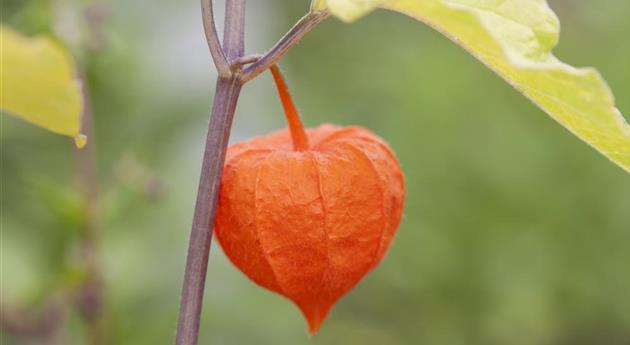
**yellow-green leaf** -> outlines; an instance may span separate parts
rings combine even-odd
[[[0,92],[0,107],[3,111],[56,133],[74,137],[78,146],[85,143],[85,137],[80,134],[80,123],[82,104],[81,86],[78,80],[74,78],[73,63],[69,54],[61,47],[48,38],[42,37],[27,38],[5,26],[0,26],[0,33],[2,40],[2,47],[0,55],[2,92]]]
[[[326,1],[324,0],[312,0],[311,3],[311,11],[316,11],[316,12],[325,10],[326,8]]]
[[[385,2],[385,0],[312,0],[311,5],[312,10],[319,11],[327,9],[335,16],[347,22],[353,21],[365,15]]]
[[[558,41],[559,25],[557,18],[545,0],[394,0],[386,3],[383,7],[406,14],[425,23],[460,45],[513,86],[570,131],[630,173],[630,127],[615,105],[611,91],[597,71],[589,68],[577,69],[558,60],[551,51]]]

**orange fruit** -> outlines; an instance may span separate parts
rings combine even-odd
[[[398,161],[386,143],[367,129],[359,127],[340,127],[326,124],[313,129],[304,130],[278,71],[272,69],[281,95],[291,130],[284,130],[233,145],[228,149],[219,199],[219,205],[215,226],[216,238],[232,263],[257,284],[291,299],[301,310],[308,322],[310,333],[315,333],[336,301],[351,289],[372,269],[380,262],[387,251],[401,220],[404,197],[404,180]]]

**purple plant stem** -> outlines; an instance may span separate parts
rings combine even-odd
[[[201,0],[201,7],[204,30],[208,46],[215,66],[219,75],[223,77],[229,77],[230,73],[230,68],[229,63],[224,53],[217,35],[213,12],[213,0]]]
[[[214,100],[206,142],[194,215],[190,238],[180,305],[180,313],[175,345],[197,345],[203,298],[213,226],[217,208],[218,196],[230,131],[238,98],[242,85],[235,73],[227,77],[221,75],[217,81]],[[244,24],[245,0],[226,0],[225,35],[223,45],[226,57],[229,61],[242,56],[244,49]]]

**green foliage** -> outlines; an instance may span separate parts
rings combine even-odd
[[[321,11],[327,9],[336,16],[345,21],[353,21],[370,12],[387,1],[383,0],[312,0],[311,5],[312,10],[317,11]]]

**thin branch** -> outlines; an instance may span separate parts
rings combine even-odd
[[[55,344],[68,343],[63,341],[66,337],[65,327],[67,322],[67,307],[63,297],[56,295],[54,296],[50,295],[41,308],[21,308],[19,309],[2,304],[0,310],[0,334],[8,335],[12,338],[17,339],[44,344]],[[4,344],[5,337],[0,336],[0,343]]]
[[[98,186],[98,181],[96,173],[96,159],[94,127],[90,93],[88,88],[87,81],[84,71],[78,68],[78,73],[82,81],[82,92],[84,103],[81,125],[81,133],[87,134],[88,140],[86,146],[80,149],[73,145],[75,176],[84,206],[85,217],[79,243],[79,260],[86,268],[86,276],[75,297],[75,303],[87,327],[87,334],[91,345],[106,344],[106,333],[103,327],[104,285],[99,258],[99,251]]]
[[[229,77],[231,73],[229,63],[224,53],[216,31],[216,27],[214,22],[214,18],[212,0],[201,0],[202,18],[206,38],[210,51],[212,57],[217,70],[220,77]]]
[[[241,82],[244,83],[254,78],[277,62],[289,49],[297,44],[301,39],[305,35],[318,24],[330,16],[327,11],[322,11],[320,12],[310,12],[303,17],[266,53],[258,61],[244,69],[241,75]]]
[[[234,59],[232,62],[232,69],[238,68],[238,67],[249,64],[254,63],[261,59],[264,56],[261,54],[251,54],[253,55],[244,56],[240,58]]]
[[[245,16],[245,12],[246,0],[226,0],[226,11],[224,31],[224,45],[226,57],[230,61],[240,58],[244,55],[244,38]]]
[[[232,122],[242,84],[234,74],[228,78],[220,76],[217,82],[214,100],[206,142],[190,239],[181,298],[179,320],[175,345],[197,345],[198,337],[210,246],[214,221],[217,207],[219,189]],[[243,54],[244,48],[244,22],[245,0],[226,0],[226,12],[224,45],[227,58],[231,60],[240,58]]]

